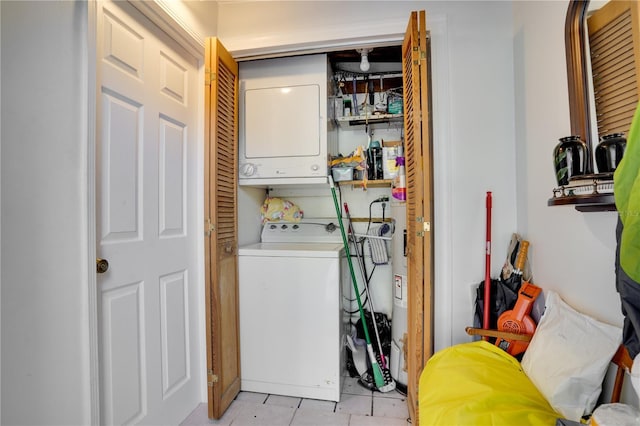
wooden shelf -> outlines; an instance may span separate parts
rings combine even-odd
[[[351,220],[353,222],[361,222],[367,223],[365,222],[378,223],[383,223],[385,222],[390,223],[394,221],[392,218],[382,218],[378,217],[370,218],[364,218],[352,217]]]
[[[392,183],[392,179],[385,179],[381,180],[368,180],[366,186],[367,188],[371,188],[390,187]],[[352,180],[351,181],[347,181],[335,182],[341,185],[350,185],[353,187],[363,187],[363,180]]]
[[[352,116],[345,116],[337,118],[336,120],[341,128],[346,129],[353,129],[357,126],[364,126],[366,123],[370,126],[380,124],[389,123],[387,124],[396,123],[403,124],[403,114],[389,114],[386,113],[382,114],[375,114]]]
[[[609,193],[605,194],[589,194],[585,195],[563,196],[553,197],[549,199],[547,205],[549,206],[572,205],[580,212],[591,212],[616,211],[615,201],[613,193]]]

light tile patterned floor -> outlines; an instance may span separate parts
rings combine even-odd
[[[396,391],[384,393],[370,391],[359,385],[356,378],[347,377],[339,403],[327,401],[248,392],[240,393],[220,420],[211,420],[207,418],[207,404],[200,404],[180,425],[184,426],[224,425],[243,426],[255,425],[266,426],[383,426],[410,426],[406,397]]]

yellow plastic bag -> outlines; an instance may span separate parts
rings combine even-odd
[[[356,150],[347,157],[339,157],[332,160],[330,164],[331,167],[352,167],[356,170],[365,170],[366,166],[366,158],[364,154],[364,150],[363,146],[358,146]]]
[[[561,417],[549,404],[525,374],[517,360],[499,348],[485,341],[478,341],[453,346],[437,352],[427,363],[420,378],[418,390],[420,425],[555,425],[557,419]]]

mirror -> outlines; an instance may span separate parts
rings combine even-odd
[[[572,135],[579,135],[587,144],[588,152],[585,170],[587,174],[594,173],[592,154],[594,147],[592,139],[591,115],[588,78],[590,74],[588,67],[586,41],[586,16],[590,1],[570,0],[565,21],[565,42],[568,84],[571,131]]]
[[[627,134],[640,96],[638,81],[640,74],[639,60],[636,52],[640,51],[639,31],[640,9],[636,1],[592,1],[570,0],[565,23],[565,45],[566,51],[571,129],[572,135],[578,135],[587,143],[588,153],[585,173],[595,173],[594,154],[598,162],[598,173],[610,171],[611,167],[602,167],[602,153],[604,145],[597,148],[598,142],[607,140]],[[617,144],[625,143],[618,140]]]

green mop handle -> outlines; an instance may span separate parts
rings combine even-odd
[[[367,324],[358,290],[357,283],[350,253],[348,241],[345,232],[341,212],[337,198],[333,179],[330,174],[328,177],[339,224],[349,268],[359,310],[360,316],[363,326],[366,344],[371,345]]]
[[[345,250],[346,255],[355,292],[366,341],[368,354],[371,362],[374,379],[377,388],[382,391],[385,387],[385,380],[381,369],[377,361],[373,351],[364,312],[360,298],[353,266],[350,253],[348,241],[345,233],[341,211],[337,198],[333,179],[330,174],[328,177],[338,220]],[[375,316],[372,320],[375,321]]]

